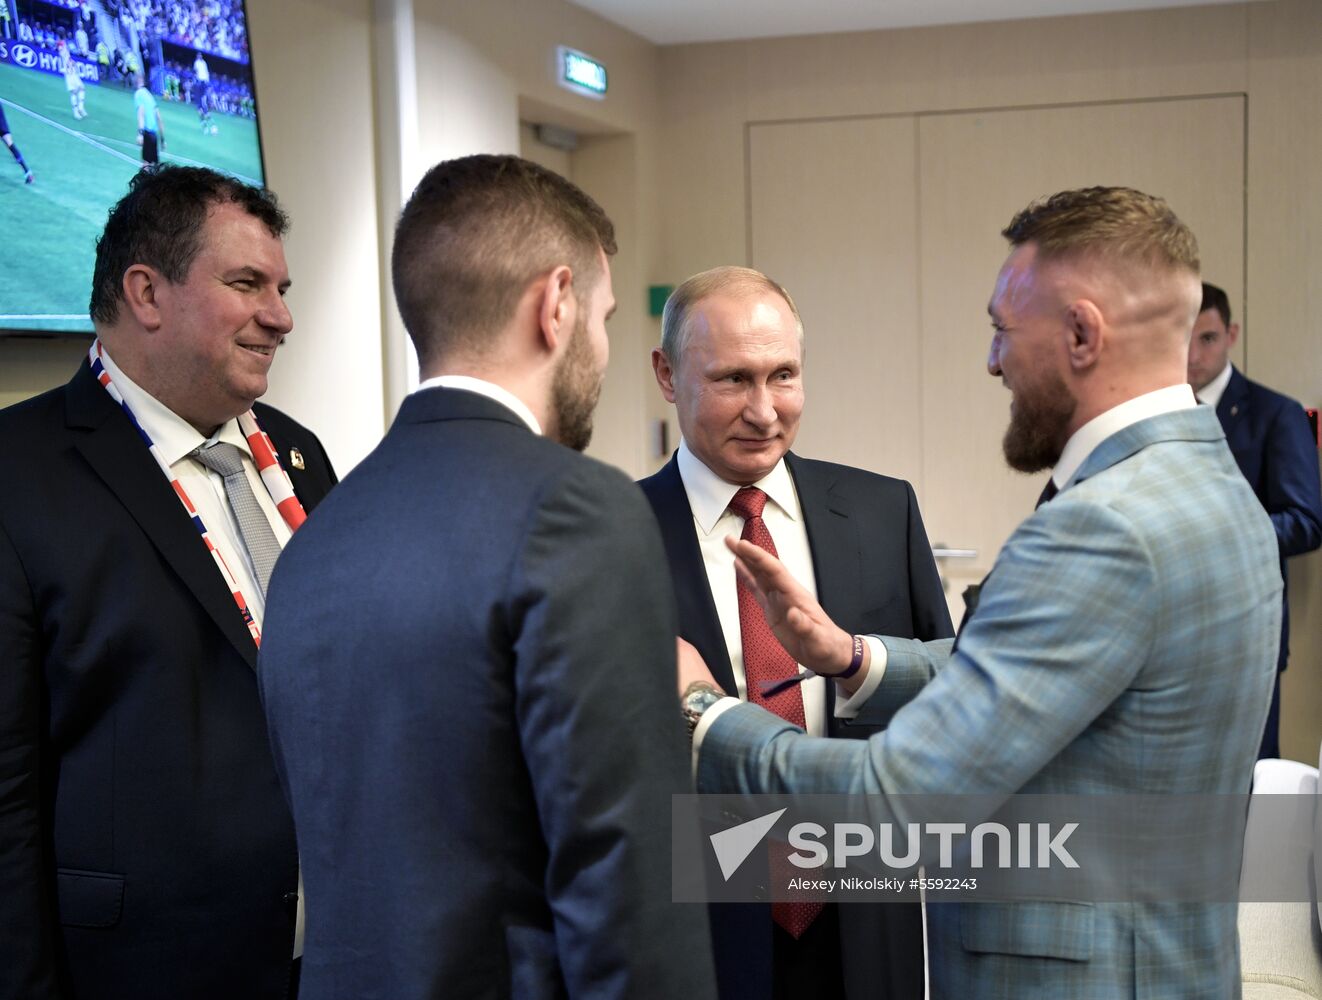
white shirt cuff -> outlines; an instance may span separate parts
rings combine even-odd
[[[886,670],[888,659],[886,648],[877,636],[865,635],[863,639],[868,645],[871,655],[867,676],[855,693],[842,702],[841,697],[846,693],[837,686],[837,697],[834,714],[837,719],[852,719],[856,717],[864,704],[870,699],[880,685]]]
[[[700,746],[707,731],[717,718],[732,707],[741,704],[739,698],[725,697],[718,701],[705,711],[700,718],[694,733],[692,743],[692,771],[695,782],[697,778]]]

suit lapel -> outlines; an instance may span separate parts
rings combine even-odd
[[[1244,448],[1248,446],[1248,441],[1238,442],[1238,437],[1248,434],[1248,410],[1250,393],[1247,379],[1236,369],[1232,369],[1230,379],[1216,409],[1216,414],[1225,432],[1226,437],[1233,451],[1237,446]]]
[[[678,468],[676,456],[654,477],[649,495],[661,532],[675,586],[681,634],[699,650],[717,682],[725,691],[733,693],[737,690],[733,671],[698,542],[691,509]]]
[[[834,621],[856,621],[860,615],[859,600],[863,592],[860,543],[852,505],[847,497],[837,490],[834,475],[829,470],[824,474],[821,467],[806,463],[787,451],[785,459],[797,492],[812,560],[818,602]],[[835,684],[826,684],[828,721],[834,717]]]
[[[75,447],[138,524],[142,531],[251,667],[256,667],[256,647],[238,611],[235,601],[176,495],[133,426],[85,365],[66,387],[67,417]]]
[[[786,453],[786,463],[795,485],[811,553],[819,603],[834,620],[852,620],[858,616],[858,601],[862,588],[860,544],[851,504],[846,496],[837,491],[834,476],[804,462],[791,453]]]

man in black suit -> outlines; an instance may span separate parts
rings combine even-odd
[[[313,434],[272,408],[253,403],[267,388],[267,371],[292,322],[282,296],[289,282],[281,242],[287,222],[272,196],[207,170],[172,168],[136,175],[98,241],[91,310],[98,339],[69,384],[0,412],[0,670],[0,998],[278,999],[290,995],[296,944],[298,862],[291,819],[274,770],[254,672],[263,619],[263,585],[279,546],[336,480],[324,451]],[[208,466],[223,462],[230,479]]]
[[[672,713],[676,616],[656,525],[638,490],[619,472],[583,456],[609,350],[605,324],[614,307],[607,254],[615,252],[613,226],[597,204],[562,177],[515,156],[474,156],[439,164],[426,175],[401,214],[392,255],[395,298],[420,360],[422,385],[407,398],[382,444],[341,485],[287,551],[274,581],[260,678],[276,756],[294,812],[310,914],[302,983],[304,1000],[455,997],[705,998],[714,995],[705,921],[678,923],[670,897],[670,795],[691,788],[682,728]]]
[[[662,345],[651,353],[654,372],[664,397],[675,405],[684,443],[664,469],[641,483],[660,524],[678,600],[681,636],[696,647],[725,691],[765,705],[816,735],[865,737],[872,731],[835,717],[835,687],[818,678],[764,700],[760,688],[770,679],[760,656],[749,682],[748,648],[773,646],[783,671],[797,667],[769,633],[749,635],[764,620],[736,585],[732,557],[723,540],[761,523],[782,560],[856,635],[896,629],[907,638],[934,639],[953,635],[944,596],[914,494],[908,483],[850,467],[800,458],[790,452],[803,408],[801,319],[787,291],[757,270],[724,266],[694,276],[675,289],[664,310]],[[717,973],[723,1000],[771,997],[921,997],[923,992],[922,916],[917,905],[827,907],[806,915],[763,906],[721,904],[710,908]]]
[[[1229,353],[1239,336],[1239,324],[1232,321],[1228,295],[1217,286],[1204,282],[1202,304],[1191,337],[1188,366],[1188,379],[1200,402],[1215,408],[1236,462],[1270,517],[1276,531],[1282,576],[1285,588],[1277,679],[1258,757],[1279,758],[1280,674],[1286,668],[1289,650],[1288,558],[1322,547],[1322,482],[1319,477],[1318,446],[1305,414],[1298,402],[1247,378],[1230,362]]]

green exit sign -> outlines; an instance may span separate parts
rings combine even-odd
[[[561,45],[557,50],[558,80],[561,86],[580,94],[597,99],[603,99],[607,90],[607,72],[604,65],[583,53]]]

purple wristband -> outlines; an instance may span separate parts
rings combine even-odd
[[[863,663],[865,644],[863,638],[858,635],[853,635],[853,654],[849,666],[843,672],[829,676],[836,680],[842,680],[847,679],[855,675]]]

